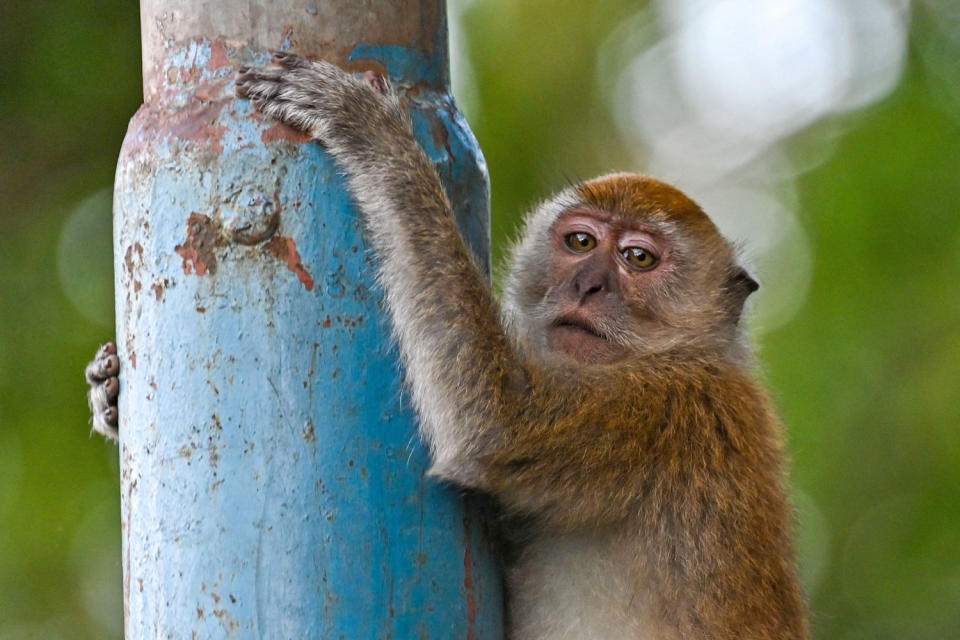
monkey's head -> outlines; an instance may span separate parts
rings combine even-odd
[[[738,353],[741,346],[740,316],[746,299],[759,286],[736,261],[734,251],[700,207],[675,188],[650,178],[631,174],[612,174],[570,188],[542,205],[528,217],[523,234],[513,250],[504,291],[505,318],[522,344],[545,355],[562,354],[583,363],[609,363],[678,346],[699,346]]]

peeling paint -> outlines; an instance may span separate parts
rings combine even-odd
[[[303,430],[303,437],[306,442],[312,443],[316,442],[316,436],[315,427],[311,419]]]
[[[127,247],[125,254],[124,263],[126,267],[128,273],[133,274],[134,272],[134,266],[133,255],[134,247],[140,245],[136,244]],[[142,256],[142,246],[141,248],[141,258]]]
[[[165,278],[163,281],[159,281],[152,284],[150,288],[154,292],[157,302],[162,301],[163,297],[164,291],[170,284],[170,280]]]
[[[293,40],[294,26],[292,25],[286,25],[283,30],[278,47],[278,50],[283,51],[290,51],[297,45],[297,40]]]
[[[261,136],[261,141],[265,144],[273,143],[280,140],[297,144],[312,142],[314,139],[307,134],[291,127],[283,123],[278,122],[264,130]]]
[[[224,102],[214,102],[200,104],[196,109],[181,111],[169,120],[169,136],[180,141],[197,143],[211,148],[218,154],[223,153],[222,137],[226,131],[226,127],[217,123],[220,112],[224,106]]]
[[[204,68],[209,72],[215,71],[224,67],[231,66],[232,64],[228,57],[226,45],[222,40],[215,40],[210,43],[210,56]]]
[[[197,213],[191,213],[187,222],[187,237],[182,244],[175,246],[175,252],[183,258],[183,272],[187,275],[194,273],[199,276],[216,273],[217,259],[214,250],[218,240],[218,231],[217,226],[208,216]]]
[[[314,280],[303,266],[301,257],[292,238],[284,237],[274,237],[263,246],[265,250],[286,265],[288,269],[296,275],[307,291],[311,291],[314,287]]]

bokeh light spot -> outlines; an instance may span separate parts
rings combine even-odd
[[[105,187],[80,202],[64,223],[61,233],[57,255],[59,281],[65,295],[83,316],[90,321],[105,327],[112,327],[114,301],[113,278],[112,213],[112,190]]]

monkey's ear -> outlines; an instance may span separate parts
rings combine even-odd
[[[759,288],[758,282],[751,277],[746,270],[741,267],[736,267],[727,280],[726,286],[731,298],[731,311],[736,321],[739,321],[746,299]]]
[[[759,283],[749,275],[748,271],[738,266],[730,278],[729,284],[731,289],[744,291],[743,296],[745,298],[759,289]]]

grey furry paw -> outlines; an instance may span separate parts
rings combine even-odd
[[[324,61],[312,61],[297,55],[285,52],[275,52],[273,58],[273,66],[255,69],[240,67],[236,81],[236,91],[239,96],[248,98],[259,111],[309,135],[322,142],[328,142],[331,135],[337,137],[338,129],[352,128],[353,118],[371,119],[394,108],[399,104],[388,81],[378,73],[370,71],[358,77]]]
[[[93,361],[88,364],[85,371],[86,380],[90,386],[88,401],[92,416],[93,430],[112,440],[117,440],[118,434],[118,413],[117,402],[119,391],[119,381],[118,377],[120,366],[116,345],[111,342],[102,346],[98,351]]]

